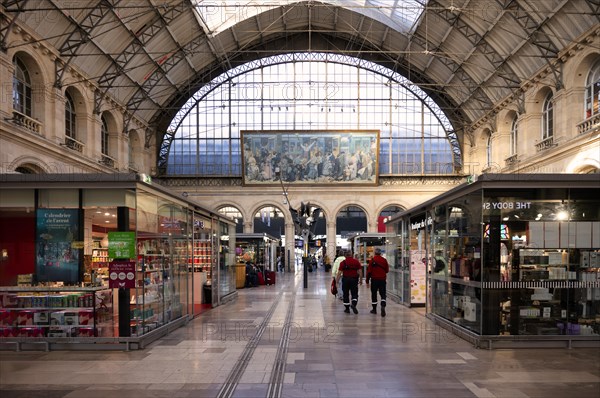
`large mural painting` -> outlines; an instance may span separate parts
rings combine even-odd
[[[334,130],[304,131],[288,130],[262,131],[241,131],[244,185],[279,184],[279,179],[287,183],[300,184],[377,184],[378,174],[379,130]]]

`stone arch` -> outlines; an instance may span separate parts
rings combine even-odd
[[[236,233],[244,233],[244,219],[245,221],[243,210],[240,206],[230,203],[224,203],[217,207],[214,211],[222,215],[230,217],[235,220],[235,227]],[[238,212],[239,216],[236,214],[235,216],[231,214],[222,212],[226,208],[231,208]]]
[[[407,208],[408,207],[404,206],[401,205],[396,202],[390,201],[386,201],[385,203],[379,204],[379,205],[375,210],[375,215],[374,213],[375,221],[375,225],[379,226],[379,218],[381,214],[386,208],[394,206],[400,208],[400,212],[406,210]]]
[[[529,105],[528,113],[542,113],[543,106],[544,102],[549,95],[554,95],[554,90],[549,86],[541,86],[532,96],[532,101]]]
[[[569,65],[575,65],[573,68],[573,73],[565,73],[565,87],[570,88],[584,88],[589,74],[592,68],[600,59],[600,52],[592,46],[588,46],[588,48],[591,52],[586,53],[585,55],[581,55],[581,60],[578,60],[578,56],[569,61]]]
[[[255,205],[251,214],[247,221],[246,218],[244,223],[251,222],[252,232],[268,233],[276,237],[280,234],[285,234],[285,227],[286,221],[289,221],[288,213],[281,205],[275,204],[271,201],[263,201],[259,205]],[[262,214],[262,210],[266,208],[273,209],[273,215],[271,216],[271,212]],[[257,222],[257,217],[261,220]],[[264,220],[262,216],[266,218]]]
[[[588,153],[584,153],[577,156],[572,160],[566,168],[565,172],[568,173],[585,174],[596,173],[600,173],[600,161],[597,156]]]
[[[339,206],[338,206],[334,214],[334,218],[336,225],[336,234],[340,227],[338,221],[339,215],[342,210],[350,206],[358,208],[365,214],[366,225],[365,232],[369,232],[369,228],[370,220],[374,219],[372,214],[369,214],[368,207],[362,204],[355,202],[349,202]]]
[[[26,155],[27,156],[21,156],[17,158],[8,166],[8,170],[16,171],[18,168],[22,167],[30,170],[36,174],[43,174],[47,173],[52,172],[51,167],[44,162],[34,157]]]

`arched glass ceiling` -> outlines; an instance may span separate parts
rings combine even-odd
[[[158,165],[161,173],[171,175],[241,176],[240,130],[348,130],[375,129],[380,131],[379,175],[450,174],[461,164],[458,142],[448,120],[435,103],[418,87],[400,75],[380,65],[348,56],[320,53],[295,53],[275,56],[254,61],[233,69],[218,77],[195,93],[173,119],[162,146]]]
[[[409,34],[413,32],[417,21],[424,10],[427,0],[332,0],[315,2],[313,6],[321,6],[325,7],[338,6],[349,9],[378,21],[403,34]],[[215,35],[243,21],[265,12],[287,5],[297,4],[298,0],[277,0],[273,1],[253,0],[222,0],[216,1],[192,0],[195,6],[196,14],[201,24],[205,25],[209,35]],[[291,14],[286,16],[288,20],[293,19],[295,15]]]

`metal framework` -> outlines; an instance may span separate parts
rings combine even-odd
[[[600,26],[600,0],[550,0],[539,2],[520,0],[475,0],[359,1],[239,2],[226,0],[210,4],[235,16],[235,23],[217,26],[215,20],[208,21],[200,9],[207,4],[193,0],[184,0],[172,2],[104,0],[65,2],[58,0],[2,0],[0,11],[0,49],[5,53],[26,43],[19,39],[8,43],[12,29],[26,25],[27,42],[47,42],[59,55],[55,62],[55,86],[61,88],[65,83],[66,72],[73,68],[95,87],[94,111],[98,113],[107,101],[123,110],[125,134],[134,119],[146,129],[145,146],[156,144],[160,163],[164,158],[172,132],[166,127],[189,98],[231,77],[229,72],[254,61],[293,52],[320,52],[361,58],[405,76],[429,96],[446,115],[453,127],[447,130],[460,140],[507,98],[519,98],[524,81],[543,69],[553,73],[555,88],[562,87],[561,50]],[[238,12],[249,6],[257,7],[248,15]],[[409,14],[417,19],[402,19]],[[58,18],[46,18],[51,12]]]
[[[339,54],[319,53],[290,53],[253,61],[230,70],[219,76],[196,92],[180,110],[172,121],[163,138],[160,147],[158,166],[159,175],[166,173],[170,149],[176,133],[187,116],[196,106],[212,92],[224,84],[230,82],[235,78],[255,70],[275,65],[302,62],[315,62],[332,63],[351,66],[366,70],[384,77],[388,80],[398,84],[419,99],[443,127],[453,152],[453,161],[455,169],[460,169],[462,165],[461,150],[457,135],[445,114],[433,100],[419,87],[401,75],[381,65],[355,58]]]

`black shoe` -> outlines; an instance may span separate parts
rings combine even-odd
[[[350,309],[349,308],[345,308],[344,312],[346,313],[350,313]]]
[[[358,314],[358,310],[357,310],[356,306],[352,306],[352,311],[353,309],[354,314]]]
[[[377,314],[377,311],[374,309],[369,312],[372,314]]]
[[[384,317],[386,316],[386,313],[385,308],[382,308],[381,311],[381,316]]]

